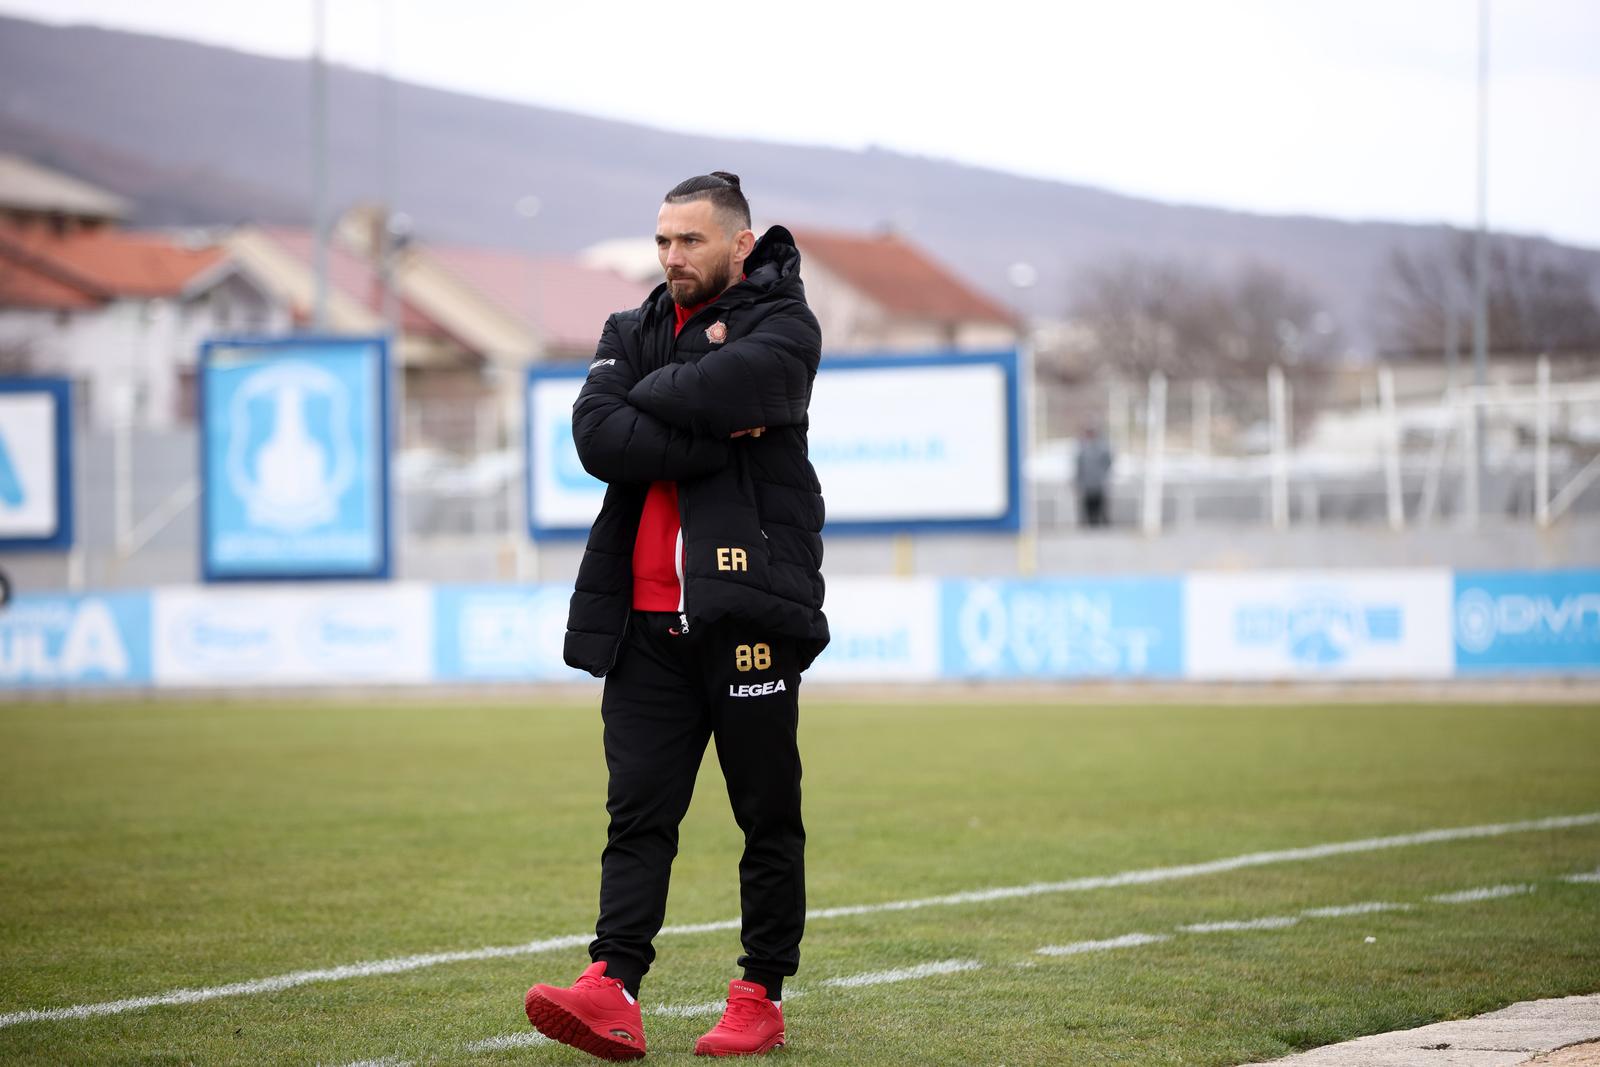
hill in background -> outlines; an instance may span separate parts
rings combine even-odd
[[[363,200],[393,200],[426,239],[566,253],[607,238],[648,234],[660,194],[687,174],[725,168],[742,174],[760,220],[865,231],[892,225],[989,293],[1031,315],[1060,316],[1080,269],[1131,253],[1226,268],[1253,260],[1277,266],[1312,290],[1359,346],[1372,344],[1374,295],[1385,259],[1396,246],[1437,243],[1449,232],[1445,227],[1260,215],[1145,200],[1087,187],[878,150],[852,151],[692,136],[606,119],[397,83],[392,85],[396,167],[391,186],[381,167],[385,82],[376,75],[333,66],[329,72],[331,202],[337,210]],[[208,224],[248,221],[305,223],[310,213],[310,64],[145,35],[0,18],[0,151],[18,152],[134,200],[139,225]],[[1039,282],[1025,291],[1007,285],[1007,267],[1019,260],[1035,266]],[[515,202],[531,192],[543,208],[533,224],[515,214]]]

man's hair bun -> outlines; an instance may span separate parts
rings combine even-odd
[[[714,171],[708,174],[692,177],[681,182],[666,194],[664,201],[668,203],[680,203],[697,200],[710,200],[719,212],[724,213],[725,224],[733,228],[749,228],[751,224],[749,206],[740,186],[739,176],[730,172]]]

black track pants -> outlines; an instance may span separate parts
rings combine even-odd
[[[720,623],[683,637],[676,614],[634,611],[619,659],[606,679],[602,701],[610,825],[602,862],[599,917],[590,956],[608,963],[607,975],[637,981],[654,961],[652,942],[664,920],[671,865],[677,852],[679,824],[688,807],[708,739],[713,737],[735,819],[744,834],[745,846],[739,867],[744,954],[738,964],[753,973],[789,976],[796,972],[805,914],[801,772],[797,741],[799,675],[788,642],[734,623]]]

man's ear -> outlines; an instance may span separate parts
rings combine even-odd
[[[735,237],[733,256],[734,261],[741,265],[746,260],[753,250],[756,239],[752,230],[744,229]]]

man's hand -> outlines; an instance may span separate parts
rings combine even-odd
[[[738,438],[747,435],[758,438],[764,433],[766,428],[764,426],[731,432],[730,439]]]

